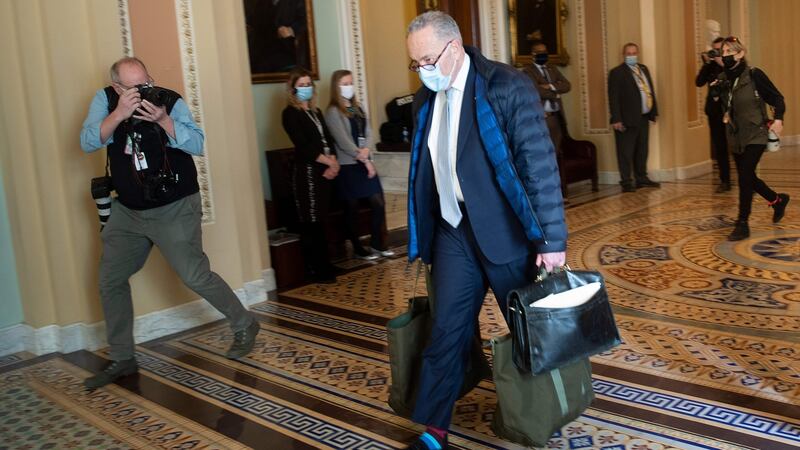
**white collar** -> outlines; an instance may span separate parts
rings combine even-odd
[[[470,58],[468,54],[464,53],[464,59],[461,67],[451,87],[462,92],[464,92],[469,71],[470,63]]]

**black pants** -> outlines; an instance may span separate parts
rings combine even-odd
[[[758,163],[766,148],[766,145],[748,145],[741,154],[734,154],[738,177],[739,193],[739,206],[738,221],[748,221],[751,210],[753,192],[758,193],[762,197],[769,202],[776,200],[778,194],[771,189],[756,174],[756,170]]]
[[[378,250],[386,250],[385,246],[382,241],[383,227],[385,216],[385,201],[382,193],[376,193],[368,198],[371,211],[371,248]],[[360,199],[348,199],[343,201],[345,209],[345,218],[346,236],[351,242],[355,250],[361,248],[357,231],[357,212]]]
[[[646,115],[642,115],[640,124],[628,127],[622,132],[615,130],[617,160],[622,186],[634,186],[634,177],[636,182],[645,182],[648,178],[646,168],[648,155],[649,137],[649,120]],[[631,169],[633,169],[633,178],[631,175]]]
[[[708,115],[709,129],[713,156],[718,165],[720,181],[724,183],[730,183],[730,164],[729,160],[727,139],[725,125],[722,121],[722,114],[716,114],[712,115]]]

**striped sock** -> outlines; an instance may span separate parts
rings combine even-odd
[[[439,437],[427,431],[420,436],[419,441],[425,445],[429,450],[442,450],[446,449],[446,440]]]

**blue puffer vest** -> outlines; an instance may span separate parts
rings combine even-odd
[[[539,96],[530,79],[513,67],[486,59],[474,47],[464,47],[476,69],[475,84],[475,105],[480,138],[493,167],[497,183],[524,229],[527,238],[533,242],[539,253],[566,251],[567,228],[564,218],[559,176],[554,149],[547,130]],[[414,102],[415,122],[409,173],[408,224],[409,235],[408,252],[409,262],[414,261],[420,254],[414,186],[421,152],[428,151],[424,141],[426,120],[435,98],[435,94],[424,86],[416,93]]]

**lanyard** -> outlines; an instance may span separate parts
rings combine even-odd
[[[330,154],[330,149],[325,136],[321,121],[317,116],[315,112],[308,110],[303,110],[306,114],[312,121],[315,125],[321,138],[323,146],[323,152],[326,156]]]

